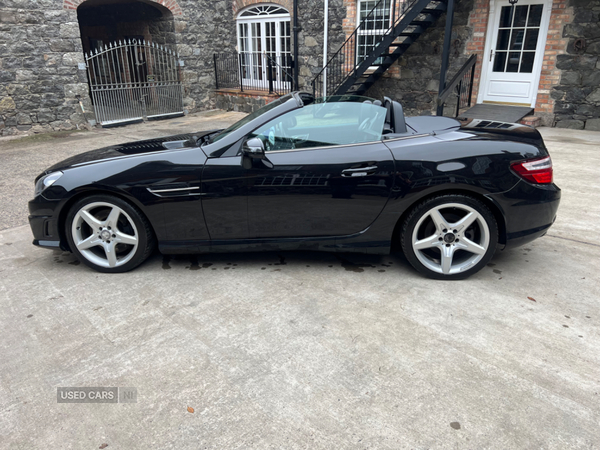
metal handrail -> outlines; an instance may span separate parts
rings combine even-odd
[[[465,63],[458,72],[457,72],[438,97],[437,102],[438,108],[441,108],[438,115],[443,115],[443,108],[444,104],[451,94],[452,94],[455,90],[458,96],[455,118],[459,115],[460,109],[467,106],[471,107],[473,85],[476,65],[477,61],[477,55],[473,54]]]
[[[217,53],[213,54],[213,61],[215,73],[215,83],[217,89],[224,88],[228,88],[239,89],[241,93],[245,90],[265,91],[271,94],[282,95],[293,90],[293,74],[288,70],[287,66],[278,63],[276,59],[266,53],[254,52],[237,52],[235,53]],[[250,68],[253,70],[261,71],[265,70],[265,77],[251,78],[244,78],[244,70]],[[274,69],[279,75],[273,76]]]
[[[312,81],[313,93],[316,95],[319,90],[319,86],[324,78],[327,85],[322,89],[332,96],[334,91],[350,77],[359,65],[356,55],[358,38],[361,32],[374,32],[368,29],[369,24],[373,24],[378,21],[385,21],[387,18],[389,26],[378,30],[380,34],[371,34],[380,37],[375,46],[376,49],[385,36],[389,35],[406,13],[418,0],[379,0],[374,7],[361,22],[359,25],[330,59]],[[389,9],[386,9],[386,3],[389,3]],[[386,17],[386,11],[389,11],[389,16]],[[384,14],[378,15],[381,11]],[[330,73],[333,67],[334,72]],[[357,10],[357,14],[361,13]]]

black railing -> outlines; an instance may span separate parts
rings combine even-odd
[[[326,65],[319,73],[312,82],[313,93],[317,98],[326,95],[334,95],[336,90],[352,75],[355,70],[392,31],[406,13],[418,0],[379,0],[350,36],[346,40],[338,51],[331,57]],[[379,65],[382,58],[378,58],[372,65]]]
[[[216,84],[216,89],[235,89],[241,91],[257,91],[280,95],[291,92],[293,88],[292,59],[289,55],[272,56],[265,53],[253,52],[240,52],[242,53],[214,54],[213,58]]]
[[[456,93],[456,108],[454,118],[460,114],[460,110],[471,106],[475,71],[477,60],[477,55],[473,54],[455,75],[439,96],[437,102],[438,109],[436,115],[443,116],[444,106],[452,93]]]

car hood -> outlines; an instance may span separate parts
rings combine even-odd
[[[111,159],[144,154],[195,147],[197,146],[192,138],[201,139],[205,136],[213,133],[219,130],[209,130],[200,132],[168,136],[164,137],[132,142],[110,146],[90,151],[73,156],[62,161],[50,167],[44,171],[45,174],[74,167],[98,162]]]

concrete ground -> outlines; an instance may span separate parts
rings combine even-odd
[[[120,275],[98,274],[79,264],[71,254],[33,248],[25,204],[33,192],[33,177],[47,165],[83,150],[138,138],[202,129],[232,122],[242,115],[215,111],[163,122],[24,141],[0,140],[0,194],[3,206],[0,221],[0,449],[47,449],[198,449],[271,448],[294,449],[592,449],[600,446],[600,240],[600,133],[551,129],[541,129],[554,160],[556,183],[564,189],[558,220],[547,236],[519,249],[498,253],[485,270],[463,282],[434,282],[418,276],[401,256],[338,255],[303,252],[215,255],[170,258],[156,255],[135,271]],[[58,386],[137,387],[137,404],[58,404]]]

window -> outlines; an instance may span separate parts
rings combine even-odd
[[[502,7],[493,68],[493,72],[532,73],[539,36],[543,8],[543,4],[530,5],[506,6]]]
[[[357,43],[357,64],[360,64],[373,50],[383,38],[385,33],[390,28],[391,6],[391,0],[384,0],[380,2],[377,0],[358,0],[358,11],[357,18],[359,27],[365,21],[362,27],[358,30]],[[380,65],[382,58],[378,58],[373,65]]]
[[[246,9],[239,14],[237,20],[238,42],[238,49],[240,53],[242,72],[243,86],[249,88],[263,86],[269,78],[267,72],[271,65],[271,78],[275,83],[275,87],[289,89],[291,80],[291,29],[289,12],[279,5],[263,4]]]
[[[297,110],[292,111],[270,121],[253,132],[249,137],[257,137],[263,141],[266,151],[298,149],[371,142],[381,140],[386,112],[385,108],[373,104],[369,101],[363,102],[358,100],[354,102],[338,102],[314,103]]]

